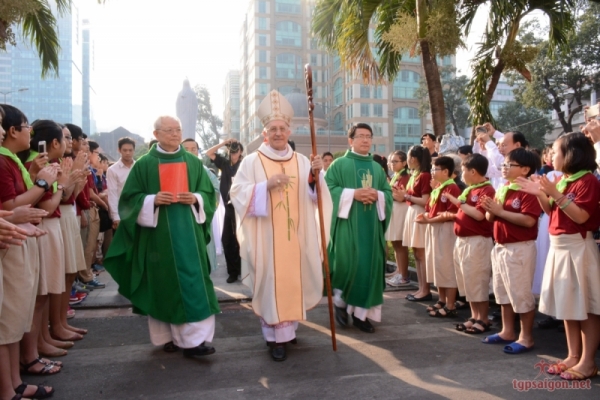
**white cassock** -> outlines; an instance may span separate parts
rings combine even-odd
[[[306,156],[293,152],[289,146],[283,151],[277,151],[263,143],[257,152],[244,157],[233,182],[229,195],[236,211],[237,233],[242,261],[242,282],[253,290],[252,310],[260,317],[264,336],[267,341],[281,343],[293,340],[298,321],[306,319],[306,311],[316,306],[322,298],[323,284],[322,259],[316,195],[307,182],[312,165]],[[288,230],[278,234],[278,217],[273,215],[281,211],[274,203],[284,199],[286,191],[267,190],[267,179],[280,169],[288,167],[287,173],[297,167],[297,172],[289,173],[294,191],[290,188],[291,197],[297,194],[297,219]],[[319,178],[321,189],[326,238],[328,242],[332,208],[331,197],[322,173]],[[292,165],[295,155],[297,162]]]

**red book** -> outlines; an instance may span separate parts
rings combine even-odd
[[[185,162],[179,162],[175,163],[165,163],[159,164],[160,191],[173,193],[174,201],[177,201],[176,196],[181,193],[185,193],[189,192],[187,165]]]

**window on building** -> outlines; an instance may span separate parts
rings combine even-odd
[[[334,117],[333,126],[334,130],[333,134],[336,135],[343,135],[345,134],[343,126],[343,117],[342,113],[337,113]]]
[[[285,96],[286,95],[290,93],[291,93],[294,88],[294,86],[281,86],[277,88],[278,92]]]
[[[267,46],[267,35],[261,34],[259,34],[258,37],[258,45],[261,46]]]
[[[262,0],[258,2],[258,12],[261,13],[267,13],[267,5],[266,1]]]
[[[309,133],[309,129],[305,126],[299,126],[301,127],[297,127],[294,133],[298,135],[308,135]]]
[[[393,98],[400,98],[415,99],[415,91],[419,88],[420,75],[417,73],[412,71],[402,70],[398,75],[395,80],[393,84]]]
[[[413,138],[420,138],[421,134],[421,120],[418,114],[418,109],[411,107],[401,107],[394,110],[394,134],[395,142],[400,138],[399,142],[408,142],[402,139]],[[412,140],[408,143],[412,143]]]
[[[347,111],[347,117],[348,119],[352,119],[353,117],[353,104],[347,106],[347,108],[346,113]]]
[[[267,67],[264,66],[260,66],[259,69],[259,79],[266,79],[268,78],[267,73]]]
[[[301,14],[301,0],[276,0],[276,13]]]
[[[363,98],[370,98],[371,95],[370,94],[371,91],[369,86],[361,84],[360,87],[360,97]]]
[[[259,95],[263,96],[268,94],[269,92],[269,84],[267,83],[259,83],[258,86],[258,95]]]
[[[335,72],[339,70],[341,65],[341,61],[339,56],[337,55],[336,54],[333,58],[333,71]]]
[[[343,83],[342,78],[339,78],[335,80],[333,87],[334,105],[337,106],[343,103]]]
[[[369,117],[370,115],[370,104],[366,103],[361,103],[360,108],[361,112],[360,113],[361,117]]]
[[[386,145],[384,144],[379,144],[377,147],[378,153],[382,155],[387,154],[386,147]]]
[[[372,123],[373,135],[376,136],[383,136],[383,123],[378,122],[376,123]]]
[[[326,130],[324,128],[321,128],[317,129],[317,135],[326,135]]]
[[[302,47],[302,30],[300,25],[292,21],[281,21],[276,24],[276,45],[281,46],[287,46]]]
[[[373,98],[376,99],[381,99],[383,98],[382,93],[382,88],[381,86],[377,86],[373,88]]]
[[[494,117],[498,117],[499,110],[507,103],[503,102],[492,101],[489,105],[490,111]]]
[[[353,88],[352,86],[348,86],[346,90],[347,94],[346,95],[346,100],[348,101],[353,99]]]
[[[259,62],[267,62],[267,51],[265,50],[259,50]]]
[[[373,116],[378,117],[382,117],[383,115],[383,105],[381,104],[373,104]]]
[[[283,53],[277,55],[276,60],[276,74],[277,78],[284,79],[303,79],[303,65],[301,57],[290,53]]]
[[[421,64],[421,60],[420,56],[410,57],[410,54],[406,53],[407,54],[403,54],[402,58],[402,62],[409,63],[416,63]]]
[[[260,17],[258,19],[258,29],[263,30],[267,30],[268,28],[268,18]]]
[[[310,55],[311,60],[310,62],[312,66],[317,66],[317,55],[315,54],[311,54],[311,57]]]

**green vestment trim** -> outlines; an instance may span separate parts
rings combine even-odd
[[[119,213],[121,221],[107,255],[104,265],[119,285],[119,292],[133,303],[135,313],[149,315],[158,320],[175,324],[201,321],[220,311],[212,282],[209,276],[210,266],[205,245],[210,241],[210,225],[216,207],[214,189],[200,159],[182,149],[173,154],[160,153],[154,146],[148,154],[138,160],[132,167],[119,201]],[[140,227],[136,222],[146,197],[160,192],[159,163],[186,162],[190,192],[202,195],[206,220],[201,226],[196,221],[190,206],[176,203],[160,207],[157,228]]]
[[[332,287],[342,290],[342,299],[350,305],[367,308],[383,304],[383,292],[385,285],[386,243],[384,235],[390,220],[393,202],[391,188],[380,165],[373,161],[371,156],[364,156],[348,151],[342,158],[338,158],[329,168],[325,177],[332,197],[333,207],[331,230],[331,239],[328,250],[332,276]],[[360,189],[366,181],[371,181],[371,187],[385,194],[386,221],[379,221],[376,203],[370,206],[354,200],[347,219],[337,218],[343,189]]]

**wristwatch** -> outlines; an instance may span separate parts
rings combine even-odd
[[[43,179],[38,179],[35,181],[35,185],[41,188],[46,192],[50,189],[49,184]]]
[[[62,184],[57,184],[57,190],[62,190],[63,192],[65,188],[64,187]]]

